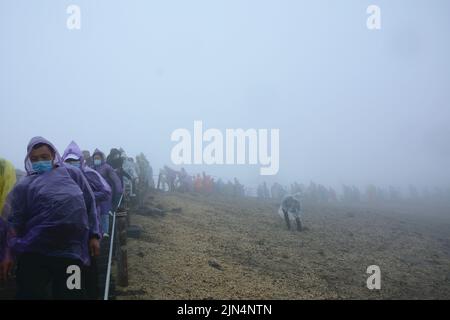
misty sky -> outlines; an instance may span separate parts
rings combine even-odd
[[[156,171],[164,164],[170,164],[171,132],[179,127],[193,130],[193,120],[202,120],[205,128],[280,128],[280,171],[276,177],[259,177],[259,166],[187,166],[189,172],[206,171],[227,178],[240,177],[243,182],[253,184],[263,181],[289,183],[295,180],[306,183],[311,181],[338,186],[343,183],[363,186],[369,183],[381,185],[450,185],[450,1],[423,1],[407,0],[388,1],[223,0],[116,1],[96,0],[46,1],[0,0],[0,156],[9,159],[22,170],[27,143],[32,136],[41,135],[55,143],[61,153],[73,138],[84,149],[123,147],[131,157],[142,151],[146,154]],[[382,15],[382,30],[372,32],[366,28],[366,7],[371,4],[380,5]],[[81,7],[81,31],[71,31],[66,28],[67,8],[71,3]]]

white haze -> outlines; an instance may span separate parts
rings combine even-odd
[[[206,172],[228,179],[236,177],[250,186],[263,181],[288,184],[296,180],[305,183],[312,181],[328,185],[354,184],[361,187],[371,183],[383,186],[448,186],[450,179],[450,45],[449,1],[363,1],[359,0],[331,1],[264,0],[114,1],[98,0],[44,1],[2,0],[0,5],[0,155],[22,169],[27,143],[32,136],[41,135],[55,143],[61,153],[72,139],[84,149],[92,150],[97,147],[108,153],[111,147],[123,147],[131,157],[144,151],[156,171],[165,164],[170,165],[171,133],[178,128],[193,130],[194,120],[202,120],[205,128],[280,129],[280,170],[276,176],[259,177],[259,166],[186,166],[189,172]],[[372,32],[366,28],[366,7],[371,4],[380,5],[382,12],[382,30]],[[69,31],[66,27],[66,7],[71,4],[80,5],[82,17],[81,31]]]

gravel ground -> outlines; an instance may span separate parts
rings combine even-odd
[[[118,288],[117,299],[450,299],[450,214],[433,214],[415,209],[395,208],[377,208],[336,205],[306,205],[303,220],[304,232],[288,231],[282,219],[278,216],[276,203],[249,198],[242,199],[175,193],[156,193],[145,202],[148,208],[155,206],[168,210],[183,208],[162,214],[147,209],[131,212],[131,223],[142,226],[143,232],[140,239],[128,239],[128,255],[129,287]],[[366,270],[369,265],[378,265],[381,269],[381,290],[368,290],[366,284],[367,277]]]

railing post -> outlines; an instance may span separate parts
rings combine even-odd
[[[118,285],[122,287],[127,287],[128,285],[128,275],[127,254],[127,250],[125,246],[121,246],[119,250],[117,265],[118,266],[117,271]]]

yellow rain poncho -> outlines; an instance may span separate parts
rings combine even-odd
[[[14,166],[8,161],[0,157],[0,216],[1,216],[5,202],[7,196],[14,186],[16,182],[16,175]]]

